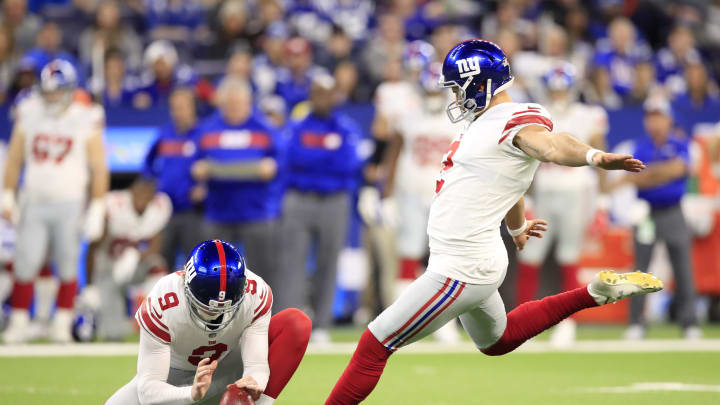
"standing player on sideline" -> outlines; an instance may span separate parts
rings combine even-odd
[[[299,366],[308,343],[311,330],[311,320],[298,309],[287,309],[271,317],[272,295],[270,287],[258,276],[246,268],[244,259],[231,244],[218,240],[203,242],[196,246],[189,257],[184,271],[175,272],[160,279],[136,313],[136,319],[141,328],[136,376],[106,401],[105,405],[125,405],[156,404],[173,405],[217,403],[228,385],[233,384],[248,391],[258,405],[271,405]]]
[[[6,343],[22,343],[28,339],[29,309],[33,296],[33,282],[46,259],[50,247],[50,258],[57,267],[60,283],[57,299],[57,308],[50,330],[50,339],[62,343],[71,342],[72,309],[76,292],[76,277],[81,238],[81,225],[84,220],[85,236],[91,240],[101,237],[104,224],[104,196],[110,183],[103,142],[104,112],[100,106],[91,103],[88,95],[76,89],[76,73],[71,64],[63,60],[53,60],[42,70],[39,89],[30,94],[18,107],[17,118],[11,138],[0,207],[4,218],[11,219],[17,209],[16,196],[21,170],[25,168],[19,210],[14,268],[15,280],[11,301],[12,309],[9,326],[3,337]],[[87,195],[89,185],[91,200],[84,218]]]
[[[440,84],[453,90],[457,99],[446,108],[452,122],[467,120],[465,129],[453,142],[445,156],[431,209],[428,230],[431,252],[428,270],[411,285],[400,298],[370,323],[360,340],[352,359],[325,404],[357,404],[366,398],[375,387],[390,355],[399,348],[423,338],[457,316],[480,351],[488,355],[502,355],[514,350],[527,340],[579,310],[612,302],[633,295],[650,293],[662,289],[661,280],[645,273],[617,274],[611,271],[600,272],[590,285],[524,304],[507,314],[498,289],[505,276],[508,260],[499,230],[503,217],[518,249],[522,249],[530,237],[541,237],[547,223],[542,220],[525,221],[523,198],[541,161],[571,166],[591,165],[610,170],[642,171],[645,165],[631,156],[606,153],[589,147],[567,133],[552,133],[553,124],[546,110],[538,104],[514,103],[505,91],[514,81],[505,54],[496,44],[482,40],[469,40],[456,45],[445,58]]]
[[[568,291],[578,287],[577,275],[579,268],[578,264],[587,228],[594,217],[598,192],[598,177],[591,167],[570,167],[542,162],[537,171],[533,185],[534,214],[553,223],[544,237],[519,252],[516,297],[517,305],[536,299],[540,269],[554,240],[558,240],[554,254],[562,272],[562,291]],[[603,107],[587,105],[574,100],[575,69],[570,63],[565,62],[552,68],[542,79],[549,92],[550,102],[547,107],[553,118],[554,131],[571,132],[580,141],[597,148],[604,148],[607,129],[607,115]],[[551,336],[551,345],[566,346],[575,341],[575,322],[569,317],[555,327]]]

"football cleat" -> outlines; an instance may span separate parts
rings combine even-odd
[[[647,294],[659,291],[663,289],[663,282],[658,278],[651,274],[638,271],[627,273],[619,273],[609,270],[599,272],[588,286],[588,291],[598,304],[602,305],[615,302],[621,299],[637,295]]]
[[[24,310],[13,310],[10,315],[8,326],[3,335],[3,340],[5,344],[19,344],[26,343],[29,338],[28,330],[30,325],[30,319],[28,311]]]

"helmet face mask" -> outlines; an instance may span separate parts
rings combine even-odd
[[[492,97],[510,87],[513,82],[513,77],[510,72],[509,64],[503,51],[496,45],[488,41],[473,39],[458,44],[450,51],[444,60],[439,85],[446,88],[452,88],[457,98],[448,105],[446,111],[451,122],[455,123],[478,115],[485,111],[489,106]]]
[[[70,105],[77,82],[76,73],[74,67],[67,60],[56,59],[47,64],[41,71],[39,89],[43,99],[44,104],[48,112],[52,115],[57,115],[61,113]]]
[[[245,265],[242,257],[233,246],[228,243],[217,240],[203,242],[195,248],[188,259],[185,268],[184,288],[190,318],[200,328],[209,332],[216,332],[225,328],[235,319],[243,299],[246,286]]]

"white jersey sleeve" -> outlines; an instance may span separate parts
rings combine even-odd
[[[144,404],[183,405],[192,403],[191,386],[174,386],[166,382],[168,377],[171,359],[171,351],[170,346],[160,341],[153,335],[143,329],[140,334],[140,338],[137,368],[137,382],[139,403]]]
[[[265,314],[261,316],[250,325],[243,333],[240,344],[243,361],[243,377],[250,376],[254,378],[259,386],[264,390],[269,379],[270,371],[268,360],[268,334],[271,312],[268,310]]]
[[[155,340],[159,343],[169,345],[173,340],[172,331],[164,321],[165,315],[163,305],[165,309],[173,308],[178,306],[178,299],[177,294],[171,291],[166,291],[167,277],[163,277],[152,289],[144,301],[139,307],[135,315],[137,322],[143,331],[147,333],[149,337]]]
[[[514,137],[524,128],[533,125],[541,126],[549,131],[553,131],[553,122],[550,114],[542,105],[531,103],[522,104],[526,108],[521,108],[518,112],[513,113],[503,128],[499,143],[504,151],[512,156],[516,156],[529,157],[526,153],[513,144]]]

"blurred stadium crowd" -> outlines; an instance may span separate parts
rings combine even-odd
[[[156,218],[149,230],[89,245],[87,268],[101,272],[103,242],[111,261],[134,267],[130,273],[114,270],[110,289],[102,289],[102,277],[88,275],[87,281],[100,288],[100,297],[79,300],[92,308],[105,299],[104,327],[97,328],[104,339],[121,339],[128,332],[126,300],[138,294],[146,275],[178,268],[193,245],[206,238],[220,238],[242,245],[250,267],[273,286],[276,310],[295,305],[312,309],[316,341],[328,341],[327,329],[336,321],[365,320],[390,303],[396,289],[416,276],[427,256],[423,217],[435,186],[433,175],[459,127],[424,127],[435,133],[408,146],[406,117],[426,115],[445,119],[446,94],[438,93],[436,65],[456,43],[473,36],[494,41],[507,53],[516,82],[509,92],[514,101],[547,104],[583,102],[587,119],[563,130],[587,132],[593,146],[638,151],[632,143],[648,136],[649,115],[662,114],[674,122],[673,136],[684,141],[690,172],[664,178],[666,184],[682,177],[680,195],[692,238],[641,269],[673,267],[683,299],[695,313],[694,294],[720,297],[720,240],[716,227],[720,105],[716,78],[720,77],[720,1],[662,0],[514,0],[502,1],[434,0],[3,0],[0,21],[0,136],[9,141],[15,108],[38,81],[39,73],[52,59],[66,60],[77,70],[79,84],[105,111],[108,127],[153,126],[157,134],[129,190],[136,210]],[[541,291],[557,290],[554,273],[562,274],[564,287],[583,281],[582,267],[640,268],[633,251],[634,229],[646,237],[658,210],[653,196],[638,204],[635,189],[644,187],[625,178],[580,178],[580,194],[594,196],[591,200],[569,200],[546,186],[533,192],[538,216],[549,206],[580,214],[567,241],[555,234],[557,255],[544,261],[549,245],[520,259],[517,271],[513,250],[509,276],[506,303],[532,299]],[[42,289],[55,293],[46,276],[36,287],[36,319],[49,318],[53,298],[42,300]],[[692,338],[697,317],[671,311]],[[2,272],[0,291],[3,302],[10,296],[11,272]],[[645,334],[639,308],[632,311],[636,338]],[[128,174],[113,172],[113,189],[128,187]],[[586,320],[625,322],[628,308],[609,317]],[[124,196],[111,193],[107,203],[110,214]],[[563,185],[564,174],[555,173],[549,183]],[[664,239],[660,227],[648,239]],[[563,270],[538,273],[542,266]],[[676,193],[659,183],[660,193]],[[135,248],[132,259],[123,248]]]

